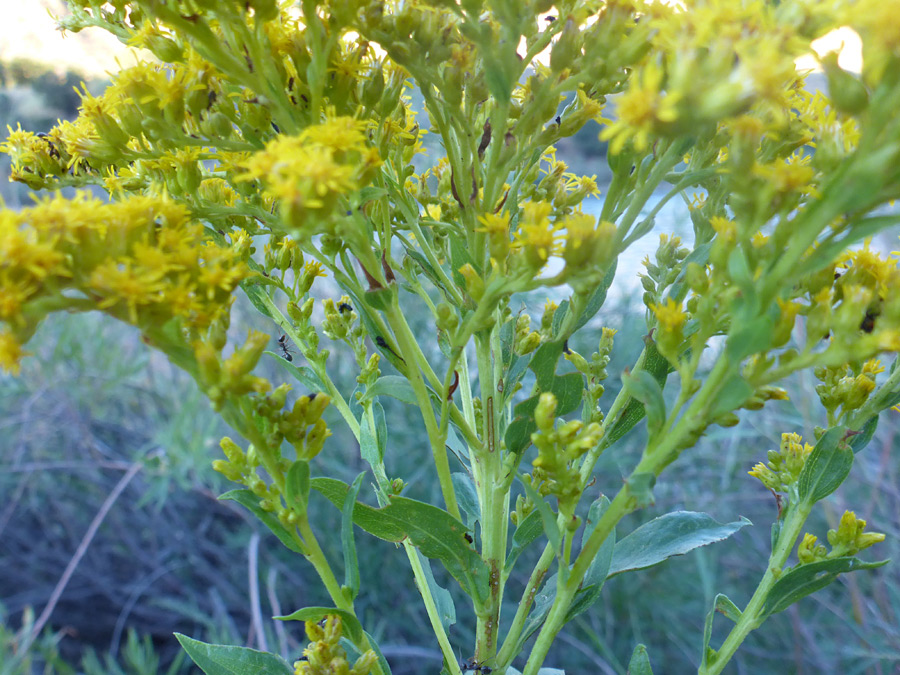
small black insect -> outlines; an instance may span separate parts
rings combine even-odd
[[[464,535],[465,540],[470,544],[472,544],[474,540],[471,534],[467,532]]]
[[[867,310],[865,315],[860,325],[860,330],[866,333],[872,333],[874,329],[875,325],[875,321],[878,315],[878,313],[871,310]]]
[[[278,341],[280,347],[283,353],[283,358],[290,363],[293,359],[292,353],[286,342],[287,337],[286,334],[283,334]]]
[[[385,339],[381,336],[377,336],[375,339],[375,343],[381,348],[386,350],[398,359],[405,364],[406,363],[404,359],[398,355],[394,349],[392,349]]]
[[[460,664],[460,668],[463,673],[470,672],[480,673],[483,675],[490,675],[492,672],[492,668],[488,666],[478,664],[473,657],[464,661]]]
[[[348,312],[352,312],[353,310],[352,306],[349,303],[343,302],[339,304],[337,308],[340,313]]]

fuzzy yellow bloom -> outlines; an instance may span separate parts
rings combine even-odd
[[[0,370],[16,376],[20,373],[21,359],[31,353],[24,350],[18,340],[10,333],[4,330],[0,329]]]
[[[546,202],[528,202],[523,205],[518,229],[516,233],[516,245],[523,250],[527,262],[536,271],[541,270],[551,255],[555,255],[558,251],[557,235],[559,231],[559,227],[551,223],[549,218],[553,208],[551,204]]]
[[[610,141],[610,152],[617,155],[629,139],[633,139],[635,150],[641,152],[649,146],[651,133],[657,130],[660,126],[674,122],[678,116],[677,106],[681,95],[663,93],[664,72],[661,64],[651,60],[630,77],[628,90],[616,101],[617,119],[603,130],[600,135],[600,140]]]

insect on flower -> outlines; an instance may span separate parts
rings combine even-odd
[[[286,340],[286,334],[283,334],[278,341],[279,345],[282,350],[283,354],[282,355],[285,360],[289,362],[293,361],[292,351],[288,346]]]

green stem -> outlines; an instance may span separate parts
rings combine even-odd
[[[537,638],[527,661],[523,675],[537,675],[555,638],[566,622],[569,608],[582,580],[584,574],[602,544],[622,517],[630,512],[633,500],[624,484],[598,522],[592,535],[585,544],[565,582],[560,584],[554,602]]]
[[[434,632],[437,638],[444,657],[445,664],[449,668],[451,675],[462,675],[459,665],[440,618],[436,604],[427,583],[425,574],[418,551],[408,541],[404,541],[405,549],[416,579],[417,586],[421,594]]]
[[[809,514],[811,507],[801,502],[791,509],[787,515],[776,545],[769,559],[767,570],[759,584],[751,599],[719,650],[713,654],[711,651],[705,654],[697,675],[716,675],[722,671],[749,633],[759,627],[766,618],[762,611],[769,593],[779,577]]]
[[[504,560],[506,544],[506,513],[502,511],[505,502],[502,475],[502,457],[499,434],[499,399],[496,390],[498,376],[495,367],[499,360],[499,354],[494,354],[493,348],[497,331],[496,323],[491,331],[475,335],[479,380],[482,404],[482,429],[483,447],[472,453],[473,468],[480,468],[476,475],[476,488],[482,512],[482,558],[488,566],[490,574],[490,593],[485,606],[477,612],[476,661],[483,662],[493,658],[497,651],[501,589],[500,576]]]
[[[444,501],[448,512],[455,518],[461,520],[460,512],[452,482],[449,461],[444,440],[441,436],[431,403],[431,400],[417,362],[410,359],[407,375],[409,381],[415,393],[426,429]],[[386,317],[393,330],[402,354],[413,355],[417,353],[418,345],[400,311],[395,296],[385,313]]]

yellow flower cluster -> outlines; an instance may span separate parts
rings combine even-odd
[[[364,130],[367,124],[347,117],[333,117],[321,124],[309,127],[296,136],[279,136],[266,144],[265,149],[248,157],[241,165],[245,172],[239,179],[246,180],[260,179],[266,194],[277,201],[286,224],[308,236],[326,230],[332,214],[338,205],[340,198],[370,182],[381,163],[377,150],[367,145]]]
[[[357,659],[352,666],[348,663],[346,654],[340,643],[342,632],[341,617],[329,614],[321,624],[311,621],[305,622],[305,629],[310,642],[303,652],[303,658],[294,663],[294,675],[330,675],[334,673],[345,675],[368,675],[377,660],[374,650],[368,650]]]
[[[801,436],[795,433],[783,433],[779,450],[769,450],[768,455],[768,464],[757,463],[749,473],[749,475],[756,477],[767,487],[776,492],[786,493],[791,485],[797,482],[801,471],[814,446],[803,444]]]
[[[191,220],[185,208],[165,199],[139,196],[108,204],[82,193],[72,199],[48,198],[20,212],[0,210],[0,345],[0,367],[17,372],[22,354],[20,346],[30,338],[40,321],[50,312],[62,310],[79,311],[100,310],[141,328],[160,326],[175,318],[194,335],[218,320],[227,321],[233,290],[249,273],[238,252],[205,241],[203,227]]]
[[[882,533],[864,531],[867,524],[865,520],[857,518],[855,513],[851,511],[844,511],[837,529],[829,529],[827,533],[827,539],[832,548],[829,553],[825,546],[817,543],[817,537],[809,533],[805,533],[801,542],[798,546],[798,560],[801,565],[828,559],[854,555],[860,551],[884,540],[886,536]]]

